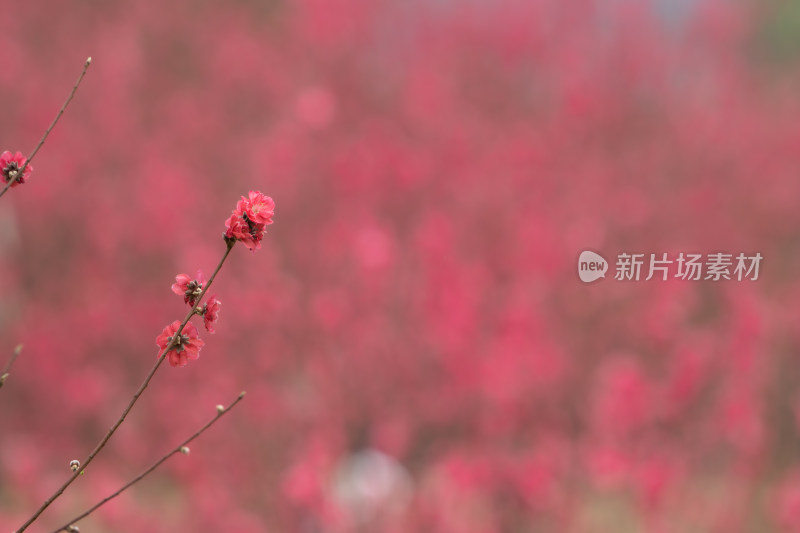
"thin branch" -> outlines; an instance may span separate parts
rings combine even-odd
[[[22,167],[12,179],[10,179],[0,193],[1,198],[11,186],[13,184],[24,175],[24,172],[40,149],[73,98],[92,61],[90,56],[85,63],[82,71],[66,101],[64,103],[53,121],[47,129],[43,136],[31,154],[26,160]]]
[[[157,361],[147,375],[118,419],[109,429],[107,433],[85,460],[81,462],[81,467],[76,470],[69,479],[50,496],[22,526],[14,532],[21,533],[37,519],[45,509],[51,505],[79,476],[98,454],[125,419],[138,399],[147,387],[155,373],[164,360],[167,354],[175,344],[175,342],[180,336],[183,329],[195,313],[195,308],[202,300],[217,274],[228,256],[236,241],[226,239],[226,250],[215,270],[203,288],[195,304],[185,318],[173,337],[160,355]]]
[[[8,378],[11,367],[15,361],[22,351],[23,345],[19,343],[15,348],[11,358],[3,369],[0,373],[0,389],[3,386],[7,378]]]
[[[72,526],[76,523],[89,515],[106,503],[117,497],[123,492],[140,481],[156,469],[169,458],[178,453],[188,453],[186,446],[207,430],[218,420],[228,412],[244,398],[246,392],[242,391],[239,395],[228,407],[223,408],[221,405],[217,407],[217,415],[192,435],[163,456],[149,467],[122,487],[99,502],[84,512],[70,520],[63,526],[52,533],[57,533],[61,531],[70,531]]]

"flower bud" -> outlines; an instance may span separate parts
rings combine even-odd
[[[69,464],[70,468],[73,472],[78,470],[80,467],[80,461],[76,460],[72,460]]]
[[[216,409],[219,414],[223,413],[224,411],[224,406],[220,404],[218,404],[217,406],[216,404]]]
[[[189,455],[190,451],[189,447],[185,446],[182,446],[179,451],[183,454],[185,455]]]

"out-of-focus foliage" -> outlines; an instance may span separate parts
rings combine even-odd
[[[213,415],[214,406],[248,390],[243,406],[164,468],[86,521],[81,530],[127,532],[400,531],[796,531],[800,526],[798,352],[800,273],[800,88],[792,74],[765,76],[752,51],[763,45],[770,17],[733,2],[684,2],[680,14],[636,2],[532,0],[448,1],[301,0],[217,2],[5,2],[0,44],[0,150],[27,150],[34,145],[63,100],[86,56],[95,58],[78,96],[38,157],[31,178],[0,201],[0,352],[26,343],[0,398],[0,524],[10,532],[69,474],[69,460],[83,457],[113,421],[156,357],[155,335],[185,312],[184,301],[169,290],[178,272],[211,271],[224,249],[224,224],[239,196],[255,188],[275,198],[277,216],[257,254],[237,246],[215,285],[223,311],[198,360],[181,370],[165,366],[98,461],[39,522],[52,527],[110,492]],[[575,275],[575,260],[583,248],[605,253],[760,252],[765,258],[756,282],[604,281],[584,286]]]

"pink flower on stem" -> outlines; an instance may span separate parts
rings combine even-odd
[[[173,293],[184,296],[184,301],[191,306],[194,306],[198,298],[202,291],[202,288],[205,282],[201,271],[198,271],[196,277],[193,278],[187,274],[180,274],[176,276],[176,282],[171,287]]]
[[[167,355],[170,365],[174,367],[179,366],[183,367],[191,360],[197,360],[199,356],[199,351],[205,344],[203,340],[199,338],[198,330],[193,324],[188,323],[183,329],[178,339],[171,347]],[[161,334],[156,338],[156,343],[159,347],[158,356],[168,346],[178,330],[180,326],[181,322],[177,320],[165,327]]]
[[[215,333],[213,325],[218,319],[221,302],[216,299],[215,295],[212,295],[203,306],[202,310],[202,314],[206,330],[211,333]]]
[[[248,249],[254,251],[260,247],[260,242],[263,237],[263,233],[258,231],[253,231],[248,224],[239,213],[234,212],[226,222],[226,230],[224,237],[229,240],[239,241],[243,242]]]
[[[272,198],[258,191],[250,191],[247,199],[243,196],[237,204],[237,211],[241,211],[246,217],[246,219],[256,224],[268,225],[273,223],[272,218],[274,211],[275,204]]]
[[[266,231],[266,226],[273,223],[272,218],[274,214],[274,200],[258,191],[250,191],[248,198],[242,197],[238,202],[236,208],[226,223],[225,240],[242,241],[249,250],[254,251],[260,248],[260,243]]]
[[[4,182],[7,183],[13,179],[17,178],[15,182],[10,186],[13,188],[20,184],[24,183],[27,178],[33,169],[31,165],[26,166],[24,172],[21,176],[19,170],[25,165],[26,159],[22,153],[18,152],[12,155],[10,151],[4,151],[0,156],[0,173]]]

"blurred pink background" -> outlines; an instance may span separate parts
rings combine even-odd
[[[211,272],[222,252],[224,222],[241,194],[256,188],[276,199],[275,223],[255,255],[237,245],[212,290],[222,302],[221,319],[196,362],[182,369],[164,366],[98,460],[29,531],[49,531],[111,492],[214,415],[214,407],[247,390],[246,401],[180,456],[80,524],[83,532],[609,532],[800,531],[800,398],[798,388],[800,265],[800,9],[796,2],[557,0],[272,0],[140,2],[3,3],[4,22],[0,37],[0,150],[30,152],[61,105],[88,55],[94,62],[74,101],[34,162],[31,179],[0,200],[0,366],[20,341],[25,347],[0,395],[0,530],[15,529],[69,474],[69,460],[85,457],[117,416],[156,358],[155,337],[187,308],[169,289],[177,273]],[[619,253],[759,253],[764,257],[758,281],[601,281],[586,285],[577,278],[576,257],[587,248],[612,259]]]

